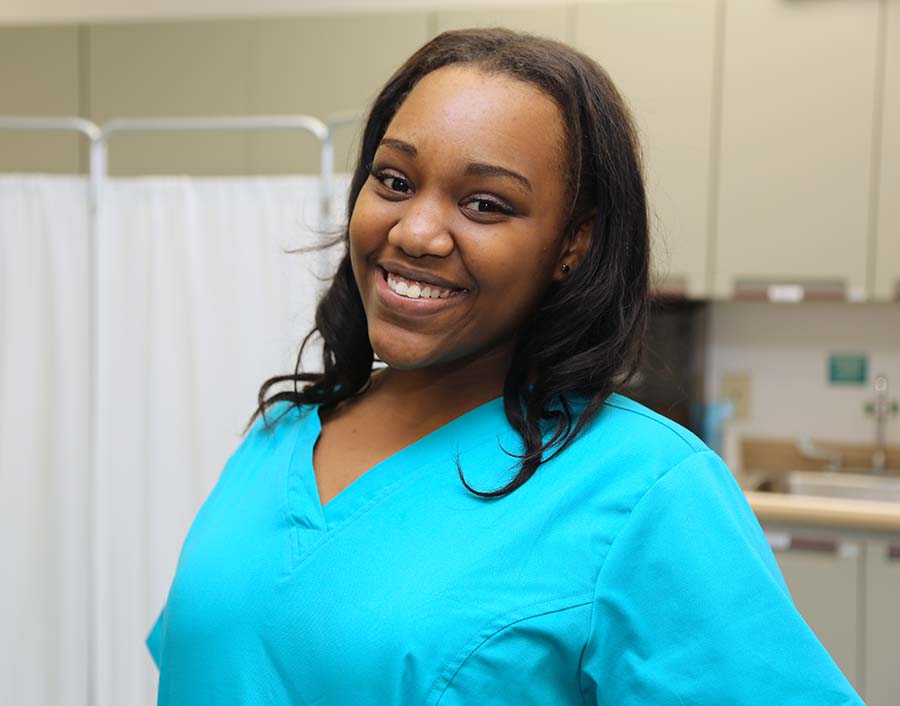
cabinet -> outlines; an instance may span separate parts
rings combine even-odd
[[[868,293],[867,271],[873,170],[873,140],[879,57],[877,52],[880,16],[878,0],[834,0],[830,2],[796,2],[792,0],[727,0],[723,44],[719,195],[717,205],[714,294],[718,299],[758,290],[763,283],[796,283],[809,285],[819,297],[860,299]]]
[[[898,706],[900,702],[900,536],[848,528],[837,530],[766,523],[764,528],[797,609],[835,660],[838,665],[869,706]]]
[[[874,264],[875,281],[874,290],[875,298],[882,300],[900,300],[900,0],[887,0],[885,4],[886,15],[883,19],[885,26],[883,97],[881,117],[881,151],[879,188],[877,204],[877,219]]]
[[[712,151],[718,3],[713,0],[653,0],[637,3],[626,0],[611,0],[575,6],[573,44],[596,60],[607,70],[632,110],[639,129],[645,163],[654,263],[653,281],[655,289],[679,291],[694,299],[708,295],[707,282],[710,247],[710,192],[712,180]]]
[[[439,30],[472,25],[503,25],[566,40],[595,58],[610,74],[634,113],[643,147],[653,249],[653,288],[700,299],[762,294],[767,284],[801,284],[819,298],[900,300],[900,0],[641,0],[595,0],[561,5],[499,5],[474,12],[449,6],[429,11],[313,14],[286,17],[94,24],[83,27],[20,27],[0,29],[1,78],[7,86],[0,114],[75,114],[80,104],[88,106],[88,118],[101,123],[113,117],[306,113],[323,117],[342,109],[363,110],[392,70]],[[117,135],[110,156],[112,174],[183,173],[207,174],[315,172],[319,147],[309,136],[276,132]],[[85,141],[73,134],[0,132],[0,171],[75,171],[86,164]],[[340,172],[351,167],[360,132],[358,123],[338,132],[336,166]]]
[[[867,542],[865,558],[865,592],[864,653],[865,657],[864,674],[865,695],[867,706],[897,706],[900,702],[900,537],[892,542],[874,538]]]
[[[860,599],[858,577],[861,565],[862,546],[859,541],[846,540],[833,536],[811,536],[800,533],[786,536],[781,542],[772,541],[778,563],[798,610],[854,687],[860,692],[859,637],[860,629],[858,614]]]

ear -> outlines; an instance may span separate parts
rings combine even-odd
[[[587,252],[591,241],[595,219],[595,213],[593,213],[584,221],[568,236],[564,239],[552,281],[559,282],[567,279],[576,268]],[[564,264],[569,266],[567,272],[562,272]]]

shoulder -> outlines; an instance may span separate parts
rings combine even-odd
[[[270,436],[284,431],[307,418],[318,407],[314,405],[301,405],[285,400],[280,400],[269,405],[262,413],[258,415],[247,435],[248,439],[255,436]]]
[[[635,507],[648,491],[669,475],[690,487],[732,481],[731,472],[717,454],[690,430],[624,395],[614,393],[604,402],[595,416],[564,451],[553,461],[563,466],[561,475],[578,485],[591,512],[599,511],[611,502],[621,511]],[[573,403],[573,413],[579,414],[584,406]],[[658,491],[671,486],[669,481],[659,486]]]
[[[268,454],[279,448],[291,443],[300,428],[309,423],[314,416],[315,405],[298,405],[288,401],[280,400],[267,406],[264,412],[257,416],[232,457],[231,462],[248,459],[256,459],[261,455]]]
[[[699,437],[683,426],[639,403],[619,393],[613,393],[604,403],[601,413],[604,423],[640,434],[643,443],[651,442],[666,445],[671,445],[686,452],[707,451],[708,447]]]
[[[615,538],[628,526],[637,544],[649,533],[662,532],[659,547],[665,547],[663,528],[672,526],[705,531],[717,527],[730,529],[718,532],[717,538],[743,537],[755,556],[764,555],[766,545],[755,517],[733,474],[721,457],[692,432],[683,426],[620,394],[612,394],[577,441],[579,455],[573,465],[585,492],[581,495],[593,517],[604,517],[609,520],[608,531],[600,545],[609,548]]]
[[[621,394],[613,393],[604,402],[596,415],[581,432],[573,445],[587,451],[594,457],[627,462],[628,467],[648,466],[661,473],[696,453],[710,452],[709,447],[695,434],[680,424]],[[573,413],[580,414],[584,407],[584,401],[573,403]]]
[[[279,401],[266,407],[265,413],[257,416],[236,447],[227,459],[219,475],[217,487],[225,486],[249,474],[254,474],[267,467],[268,463],[290,453],[299,434],[312,417],[309,413],[316,407],[308,406],[300,406],[284,401]]]

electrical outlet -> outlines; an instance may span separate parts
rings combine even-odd
[[[746,419],[750,416],[751,402],[750,385],[751,381],[749,373],[739,372],[724,373],[721,382],[721,398],[732,402],[734,406],[734,412],[732,419],[739,420]]]

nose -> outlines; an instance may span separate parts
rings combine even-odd
[[[401,216],[388,233],[388,242],[404,251],[408,256],[417,258],[427,256],[446,257],[453,251],[454,243],[449,226],[450,216],[447,206],[437,197],[429,197],[423,194],[419,194],[406,202],[406,207]]]

